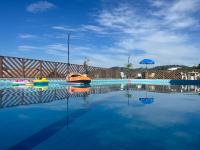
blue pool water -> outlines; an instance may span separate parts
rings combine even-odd
[[[0,90],[0,150],[11,149],[16,149],[53,150],[57,149],[70,150],[103,150],[135,150],[139,149],[156,150],[171,149],[180,150],[198,150],[200,146],[200,96],[198,93],[200,87],[196,85],[141,85],[131,84],[95,85],[84,87],[72,87],[64,85],[53,84],[46,88],[5,87]]]

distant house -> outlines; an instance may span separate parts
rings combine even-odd
[[[170,71],[172,71],[177,70],[183,67],[172,67],[167,69]]]

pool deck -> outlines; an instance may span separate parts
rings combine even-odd
[[[92,80],[91,84],[128,84],[126,83],[135,84],[146,84],[163,85],[200,85],[200,80],[178,80],[162,79],[96,79]],[[0,79],[0,85],[8,85],[10,84],[12,80],[16,80],[14,79]],[[62,83],[66,81],[63,79],[49,79],[49,82],[52,83]]]
[[[164,85],[187,85],[185,84],[189,85],[187,84],[196,85],[200,85],[200,80],[178,80],[162,79],[109,79],[105,80],[94,80],[93,79],[92,84],[105,83],[123,83],[140,84],[147,84]]]

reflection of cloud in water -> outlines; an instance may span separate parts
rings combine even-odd
[[[31,117],[27,115],[23,114],[19,114],[18,117],[21,119],[30,119]]]
[[[160,99],[156,99],[156,103],[151,105],[148,107],[134,107],[134,105],[128,106],[122,102],[126,100],[126,98],[118,97],[120,95],[116,95],[110,103],[103,103],[103,111],[100,112],[104,113],[106,111],[109,116],[104,118],[99,126],[92,126],[96,129],[100,129],[96,135],[100,140],[108,141],[112,140],[115,145],[119,145],[123,143],[129,143],[128,148],[132,147],[134,144],[134,149],[139,142],[139,149],[143,146],[142,142],[148,145],[148,149],[160,149],[165,148],[169,149],[174,148],[174,149],[178,148],[189,149],[191,144],[197,143],[194,141],[198,139],[198,132],[197,132],[199,121],[195,122],[191,116],[199,116],[200,111],[199,105],[191,107],[189,105],[188,112],[187,109],[182,110],[181,107],[187,107],[188,102],[190,101],[179,99],[176,96],[170,99],[168,103],[168,107],[165,107],[165,103],[161,102],[160,104]],[[200,103],[196,97],[192,100],[196,100],[198,105]],[[168,96],[164,94],[160,94],[158,95]],[[171,108],[169,107],[172,105],[176,105]],[[110,144],[105,142],[104,144]],[[195,108],[195,110],[192,109]]]
[[[174,132],[173,134],[178,137],[185,138],[189,137],[190,136],[187,132],[181,131],[176,131],[178,132]]]
[[[140,97],[145,97],[145,91],[136,91],[131,90],[127,93],[132,95],[127,103],[128,98],[126,95],[126,91],[120,91],[103,94],[93,95],[92,94],[87,97],[88,105],[87,113],[82,114],[77,117],[72,115],[71,111],[68,118],[76,120],[70,124],[70,128],[64,127],[53,136],[52,136],[39,146],[49,144],[57,146],[55,143],[60,141],[66,147],[74,142],[75,147],[78,139],[83,150],[85,145],[93,144],[102,146],[102,149],[106,148],[115,149],[172,149],[170,148],[176,149],[177,146],[188,145],[192,145],[183,143],[187,140],[193,144],[199,135],[198,131],[200,122],[198,117],[200,113],[200,102],[197,96],[191,96],[180,94],[166,94],[149,92],[147,96],[151,96],[156,100],[150,105],[144,105],[139,100]],[[13,119],[6,117],[8,122],[16,118],[16,123],[24,119],[23,130],[28,131],[30,127],[34,132],[47,126],[67,116],[67,98],[60,101],[52,101],[49,103],[29,105],[16,107],[16,109],[20,109],[22,112],[18,110],[14,113]],[[71,97],[69,100],[69,110],[77,110],[83,106],[83,97]],[[16,110],[14,109],[1,109],[2,113],[7,110]],[[31,118],[28,122],[25,118],[30,116]],[[21,134],[20,130],[16,130],[19,135]],[[24,137],[22,134],[21,138],[23,141]],[[24,115],[24,108],[27,113]],[[67,139],[61,141],[58,139]],[[13,127],[8,128],[13,130]],[[184,149],[190,149],[186,147]]]
[[[151,93],[155,98],[155,102],[147,107],[140,107],[144,105],[139,105],[138,97],[140,97],[145,92],[141,92],[136,95],[135,94],[133,99],[130,99],[130,105],[128,106],[127,107],[126,102],[127,98],[122,96],[123,95],[115,95],[110,102],[102,104],[108,109],[111,109],[119,114],[124,117],[131,119],[135,124],[135,120],[139,121],[140,120],[150,123],[155,126],[160,126],[172,125],[176,123],[184,123],[188,121],[187,119],[189,118],[191,114],[196,115],[200,115],[200,106],[199,108],[200,102],[197,96],[188,97],[187,95],[175,94],[173,95],[169,94],[155,93]]]

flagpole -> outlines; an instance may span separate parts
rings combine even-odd
[[[70,70],[69,66],[70,67],[69,54],[69,44],[70,38],[70,34],[68,32],[68,62],[67,66],[68,64],[67,69],[67,70],[68,75],[70,73],[69,68]]]

